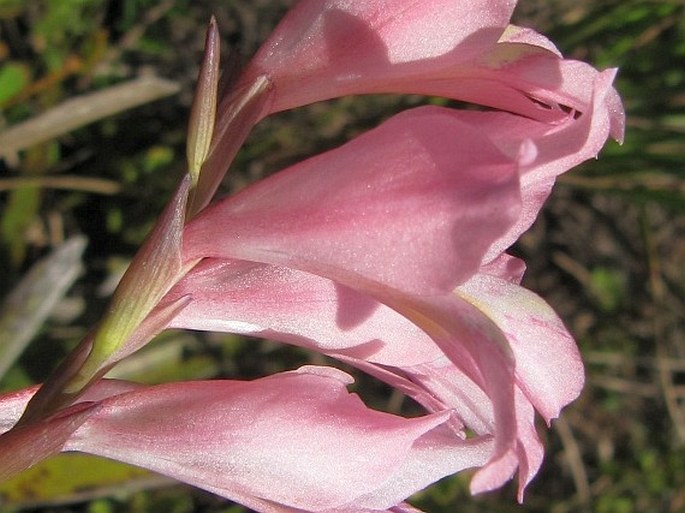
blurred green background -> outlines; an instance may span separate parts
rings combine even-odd
[[[542,471],[530,487],[524,505],[516,505],[513,486],[474,499],[468,495],[468,473],[447,479],[417,496],[413,502],[429,512],[595,512],[600,513],[685,512],[685,6],[683,0],[520,0],[514,20],[551,36],[566,56],[585,60],[600,68],[620,67],[617,85],[629,113],[625,145],[608,144],[600,158],[563,177],[537,223],[513,250],[529,263],[526,285],[549,300],[577,338],[587,364],[588,382],[584,393],[548,431],[542,429],[548,453]],[[6,298],[0,314],[0,365],[13,359],[2,349],[21,340],[31,343],[0,378],[0,389],[9,390],[40,381],[100,316],[112,287],[171,193],[184,169],[185,128],[208,16],[216,14],[223,37],[226,70],[246,61],[292,2],[283,0],[0,0],[0,269],[0,300]],[[0,487],[0,511],[156,512],[171,513],[241,511],[226,501],[137,470],[81,456],[61,456]],[[312,153],[337,145],[403,108],[425,102],[421,97],[343,98],[276,116],[259,125],[238,157],[223,189],[227,193]],[[117,376],[153,382],[200,377],[253,377],[320,360],[317,356],[269,342],[208,334],[169,333],[117,368]],[[140,105],[45,139],[35,127],[8,142],[6,130],[78,97],[90,107],[120,109],[120,100],[84,96],[142,76],[164,78],[158,90],[130,83]],[[401,403],[383,387],[363,379],[360,389],[368,403],[395,411]],[[89,243],[81,260],[79,244],[69,255],[49,256],[54,248],[76,235],[85,235]],[[45,290],[54,290],[55,297],[47,301]]]

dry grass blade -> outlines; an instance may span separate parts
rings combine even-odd
[[[179,90],[179,85],[171,81],[152,76],[144,76],[108,88],[104,90],[90,93],[70,99],[33,118],[12,127],[0,133],[0,157],[12,159],[18,151],[28,148],[39,143],[47,141],[88,124],[129,109],[175,93]]]
[[[6,372],[39,330],[50,313],[76,279],[82,267],[81,257],[86,245],[86,239],[81,236],[74,236],[34,266],[5,300],[0,311],[0,378]]]
[[[671,368],[669,354],[670,350],[667,322],[662,313],[666,311],[666,286],[662,277],[661,260],[655,242],[652,237],[650,220],[648,210],[644,209],[642,218],[644,241],[646,248],[649,276],[650,292],[656,309],[652,318],[654,337],[656,344],[656,359],[658,376],[667,410],[672,421],[680,443],[685,443],[685,413],[678,390],[674,381],[674,374]]]
[[[564,454],[570,467],[579,502],[583,511],[591,512],[591,494],[588,476],[582,456],[580,446],[574,435],[571,427],[562,414],[553,424],[562,442],[564,449]]]
[[[90,177],[68,176],[61,176],[16,177],[0,179],[0,191],[6,191],[24,187],[33,187],[59,189],[86,192],[105,195],[112,195],[118,193],[121,189],[121,185],[111,180]]]

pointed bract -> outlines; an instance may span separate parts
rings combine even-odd
[[[60,452],[67,441],[84,421],[98,410],[98,403],[82,403],[62,411],[53,417],[18,427],[0,435],[0,481],[4,481],[16,475],[43,460]],[[0,397],[0,408],[3,418],[6,415],[4,402]],[[0,419],[0,426],[6,422],[5,418]]]
[[[191,111],[187,139],[187,149],[188,171],[195,187],[199,178],[201,168],[208,155],[213,133],[216,114],[219,74],[220,52],[220,43],[216,19],[212,17],[207,30],[203,59],[200,69]]]
[[[185,217],[186,202],[191,180],[187,175],[156,225],[128,268],[117,288],[108,310],[100,324],[86,336],[72,353],[57,368],[30,401],[22,419],[22,423],[32,422],[48,416],[61,408],[68,406],[86,390],[88,386],[101,377],[117,361],[136,350],[147,342],[156,334],[166,328],[170,320],[185,303],[182,299],[164,309],[155,308],[166,293],[185,274],[181,254],[181,240]],[[156,316],[148,317],[153,310],[157,312]]]
[[[220,102],[212,141],[189,206],[187,218],[191,218],[209,204],[217,190],[236,154],[247,138],[255,124],[268,112],[273,92],[272,83],[266,76],[260,75],[234,89]]]

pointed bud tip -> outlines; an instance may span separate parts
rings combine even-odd
[[[212,15],[207,29],[203,59],[200,69],[191,111],[187,144],[187,156],[189,171],[193,179],[193,183],[197,183],[201,167],[208,156],[215,123],[219,76],[220,50],[220,40],[216,18]]]

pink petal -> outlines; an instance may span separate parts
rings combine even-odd
[[[553,42],[543,35],[536,32],[529,28],[509,24],[498,40],[498,43],[523,43],[523,44],[536,46],[544,49],[560,58],[564,58],[561,53]]]
[[[559,415],[560,409],[578,397],[583,385],[584,373],[581,358],[573,338],[550,306],[538,296],[524,288],[501,278],[479,274],[457,289],[459,295],[474,305],[495,322],[506,335],[515,359],[517,382],[528,398],[548,422]]]
[[[442,0],[438,2],[405,2],[400,6],[389,0],[370,0],[355,2],[307,0],[301,2],[288,13],[252,61],[243,78],[245,84],[266,76],[275,86],[271,113],[330,98],[353,94],[384,93],[404,93],[442,96],[486,105],[542,121],[555,122],[563,119],[567,108],[581,111],[586,102],[586,92],[577,79],[578,72],[567,73],[567,64],[585,66],[582,74],[592,77],[598,73],[585,65],[563,60],[555,46],[545,37],[531,30],[507,25],[515,2],[482,0],[467,3],[456,0]],[[623,116],[619,98],[614,91],[612,102],[617,127],[612,134],[618,138],[622,129],[618,127]]]
[[[296,270],[241,261],[224,261],[207,259],[190,273],[170,294],[169,301],[178,296],[193,295],[189,305],[174,321],[173,326],[180,328],[213,330],[262,336],[316,350],[355,366],[403,390],[423,404],[431,411],[454,409],[469,428],[482,434],[495,432],[495,422],[490,398],[480,387],[461,374],[463,381],[452,382],[448,391],[429,386],[430,398],[398,380],[394,374],[380,373],[362,362],[400,369],[421,384],[420,374],[427,372],[433,377],[450,375],[457,371],[430,337],[405,317],[361,292],[352,290],[321,277]],[[473,362],[466,370],[482,380],[480,369]],[[450,346],[460,343],[463,333],[455,328]],[[463,366],[474,358],[467,353],[458,355]],[[482,316],[478,311],[472,309],[452,314]],[[486,361],[497,359],[488,353]],[[439,361],[444,361],[443,366],[434,367]],[[507,371],[494,373],[504,376]],[[477,347],[485,347],[481,341]]]
[[[503,153],[520,162],[522,205],[519,220],[493,244],[484,259],[484,264],[497,257],[515,241],[532,225],[549,194],[557,176],[585,161],[596,157],[612,131],[621,131],[623,120],[622,109],[614,104],[616,92],[612,87],[615,70],[610,70],[599,74],[587,65],[578,62],[564,61],[561,68],[564,72],[566,88],[579,98],[578,113],[567,114],[563,120],[555,124],[550,124],[504,112],[453,111],[452,116],[464,122],[479,127]],[[536,76],[545,70],[535,67],[535,60],[527,63],[527,73]]]
[[[544,455],[544,448],[535,427],[535,413],[533,407],[521,391],[517,390],[515,400],[517,415],[517,429],[518,439],[517,454],[519,466],[518,475],[518,481],[519,483],[517,497],[519,502],[523,502],[523,497],[526,486],[529,484],[537,473],[542,463]]]
[[[302,509],[291,507],[271,501],[250,496],[233,499],[251,510],[263,513],[305,513]],[[401,503],[383,510],[366,508],[355,505],[332,508],[318,511],[318,513],[424,513],[417,509],[406,503]]]
[[[267,513],[295,513],[303,510],[342,513],[415,510],[399,501],[437,480],[462,469],[483,465],[493,450],[489,436],[462,440],[443,427],[449,413],[444,412],[410,420],[368,409],[344,388],[352,379],[336,369],[309,367],[251,382],[195,382],[146,387],[120,381],[100,380],[83,397],[90,402],[81,403],[56,417],[0,436],[3,478],[61,449],[83,451],[146,467],[237,501],[253,509]],[[0,396],[0,426],[11,426],[37,387]]]
[[[233,258],[293,267],[352,285],[361,278],[411,292],[432,293],[450,290],[476,270],[487,247],[507,230],[518,214],[518,180],[515,161],[503,157],[474,125],[466,125],[455,119],[450,110],[426,107],[405,112],[337,149],[310,159],[259,182],[203,212],[188,225],[184,234],[185,261],[206,257]]]
[[[415,366],[444,358],[444,354],[424,331],[390,308],[368,296],[319,276],[288,268],[235,260],[206,259],[188,274],[169,294],[165,301],[173,302],[179,297],[192,296],[188,306],[174,319],[172,327],[244,334],[263,337],[315,350],[353,366],[389,384],[413,398],[432,412],[459,407],[448,400],[443,401],[407,380],[402,373],[391,369],[408,369],[413,375]]]
[[[81,427],[65,448],[92,453],[142,466],[237,500],[252,497],[310,511],[350,506],[383,509],[393,506],[415,491],[444,476],[466,467],[480,465],[490,452],[488,440],[461,441],[450,435],[441,427],[448,415],[444,413],[409,419],[370,410],[356,397],[345,390],[350,377],[335,369],[307,367],[295,372],[281,374],[250,382],[196,382],[162,385],[111,397],[103,401],[101,410]]]
[[[475,410],[492,407],[492,423],[486,430],[494,435],[495,446],[489,461],[474,477],[473,491],[483,491],[492,486],[499,486],[511,477],[516,469],[517,422],[514,401],[515,388],[513,359],[505,336],[494,323],[470,304],[453,294],[421,298],[408,296],[400,296],[389,291],[382,301],[406,316],[424,330],[435,342],[459,371],[485,393],[478,395],[482,402],[474,406]],[[466,399],[472,401],[477,400],[469,394]]]
[[[186,307],[173,320],[172,327],[243,334],[275,339],[305,347],[328,354],[344,354],[348,356],[394,366],[406,366],[434,360],[442,354],[422,330],[395,311],[365,295],[322,277],[289,268],[235,260],[206,259],[197,266],[170,292],[165,301],[173,302],[182,296],[191,298]]]
[[[294,270],[238,261],[216,261],[209,259],[193,270],[170,295],[192,294],[192,301],[175,322],[177,327],[247,332],[311,348],[359,368],[411,396],[430,411],[453,409],[462,423],[454,426],[455,432],[463,434],[463,425],[483,436],[495,435],[501,449],[474,479],[472,486],[474,493],[502,486],[520,464],[521,491],[538,469],[541,456],[541,447],[533,426],[533,410],[527,400],[522,405],[529,413],[522,422],[513,407],[514,373],[508,362],[507,352],[497,348],[508,343],[498,339],[500,332],[478,331],[467,340],[470,323],[483,315],[474,310],[452,309],[435,313],[423,306],[424,318],[430,317],[429,325],[437,325],[450,332],[446,335],[432,333],[465,371],[445,358],[432,340],[391,310],[358,292],[349,290],[344,294],[346,302],[356,298],[361,304],[341,302],[338,293],[341,287],[323,278]],[[375,345],[362,341],[377,340]],[[467,345],[457,352],[458,344]],[[459,316],[463,324],[454,323]]]
[[[487,394],[450,361],[446,358],[426,364],[422,364],[403,371],[410,376],[413,384],[421,386],[432,397],[439,398],[442,404],[438,409],[452,404],[457,415],[469,429],[482,436],[495,433],[494,405]],[[519,478],[519,499],[522,499],[525,488],[536,474],[541,464],[544,450],[535,429],[535,416],[533,407],[521,391],[516,388],[513,408],[516,418],[516,428],[511,443],[515,449],[507,452],[503,458],[493,460],[482,469],[477,472],[471,483],[471,490],[474,494],[492,490],[500,487],[508,480],[518,466]],[[421,402],[421,396],[416,398]]]
[[[255,57],[246,73],[246,80],[253,76],[268,75],[276,87],[273,111],[283,110],[333,97],[355,94],[389,92],[439,95],[487,104],[500,103],[503,96],[509,104],[520,104],[524,110],[534,109],[532,103],[514,87],[513,80],[506,75],[485,76],[490,71],[484,59],[497,45],[497,41],[508,24],[515,2],[482,0],[466,3],[454,0],[443,0],[436,2],[405,2],[400,6],[389,0],[373,0],[354,2],[331,0],[320,2],[312,0],[301,2],[287,14]]]
[[[92,415],[97,411],[98,407],[97,403],[81,403],[44,420],[16,427],[0,435],[0,481],[6,480],[29,468],[42,460],[59,452],[63,447],[69,437]],[[22,403],[24,407],[29,397],[24,391],[7,398],[0,397],[0,424],[3,430],[8,429],[17,419],[20,412],[16,411],[17,404]],[[35,392],[35,388],[29,392]]]
[[[8,431],[19,419],[31,397],[35,394],[39,387],[34,386],[20,390],[7,393],[0,395],[0,434]]]
[[[520,284],[526,269],[526,265],[524,261],[518,258],[505,253],[502,253],[493,260],[483,265],[480,271],[481,274],[489,275],[501,278],[516,284]]]
[[[461,45],[464,51],[472,47],[496,42],[502,28],[507,25],[516,1],[473,0],[467,4],[453,0],[412,1],[399,3],[393,0],[359,0],[355,2],[340,0],[305,0],[300,2],[286,14],[254,59],[271,69],[278,69],[287,56],[292,67],[282,72],[311,71],[325,66],[338,70],[344,76],[346,68],[360,66],[359,62],[373,62],[384,59],[393,63],[413,61],[440,57]]]
[[[481,435],[495,435],[506,455],[503,461],[492,460],[488,474],[474,490],[491,489],[509,479],[516,467],[515,451],[518,429],[505,433],[506,425],[513,426],[516,422],[509,389],[513,394],[514,376],[506,355],[495,347],[490,350],[486,336],[497,337],[502,334],[472,336],[477,341],[457,352],[455,348],[464,343],[465,329],[455,324],[454,317],[481,316],[476,310],[451,310],[449,314],[430,313],[432,321],[452,331],[442,342],[452,348],[447,350],[479,384],[474,381],[445,357],[433,340],[394,311],[359,292],[337,286],[324,278],[289,269],[237,261],[216,261],[209,259],[192,271],[170,295],[192,294],[192,302],[175,321],[176,327],[250,333],[311,348],[359,368],[409,395],[432,412],[453,409],[461,422],[453,426],[458,435],[463,435],[463,425]],[[451,316],[447,324],[441,315]],[[478,322],[466,317],[465,322]]]

